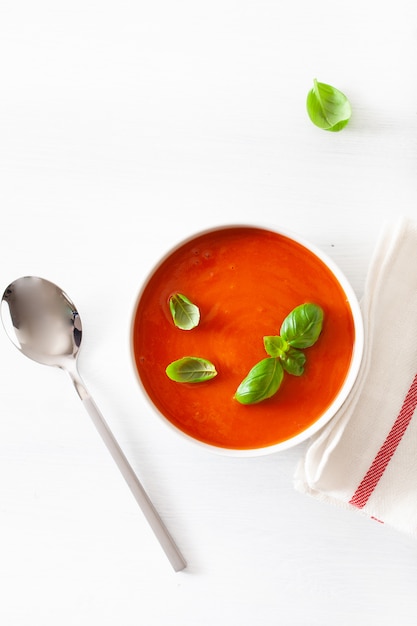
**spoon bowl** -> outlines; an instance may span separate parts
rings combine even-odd
[[[78,394],[97,429],[137,501],[176,572],[184,569],[186,563],[144,490],[127,459],[115,439],[97,406],[94,402],[78,372],[77,362],[82,336],[82,326],[80,317],[76,308],[65,292],[52,282],[39,277],[25,276],[14,281],[5,289],[1,303],[1,316],[4,327],[10,339],[23,354],[33,360],[45,365],[58,367],[68,372]]]
[[[82,327],[81,320],[74,305],[65,293],[53,283],[37,277],[27,276],[17,280],[7,287],[3,295],[1,306],[1,315],[7,334],[17,348],[28,357],[42,364],[53,366],[64,367],[78,356],[82,335]]]

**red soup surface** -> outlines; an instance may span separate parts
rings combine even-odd
[[[268,230],[250,227],[229,227],[201,234],[173,251],[159,266],[148,281],[139,299],[133,322],[133,349],[136,366],[144,388],[157,409],[176,427],[195,439],[220,448],[247,450],[275,445],[299,434],[315,422],[327,409],[341,389],[349,369],[353,352],[354,326],[352,314],[346,295],[334,275],[320,259],[305,247],[290,238]],[[322,307],[324,314],[322,333],[316,343],[304,351],[307,358],[304,373],[298,377],[286,373],[278,392],[270,399],[251,405],[242,405],[233,397],[237,387],[253,366],[267,356],[263,342],[264,335],[279,335],[281,323],[292,309],[306,302],[312,302]],[[181,383],[170,380],[165,371],[168,364],[185,356],[195,356],[207,359],[214,364],[218,373],[214,379],[200,383]],[[200,308],[200,324],[192,330],[181,330],[174,325],[169,308],[169,298],[176,293],[182,293]]]

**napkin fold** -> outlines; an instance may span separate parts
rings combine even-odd
[[[364,355],[359,374],[352,392],[335,417],[316,435],[311,439],[295,472],[294,485],[297,490],[321,500],[355,510],[406,533],[417,536],[417,253],[417,224],[406,217],[384,227],[377,244],[369,269],[361,305],[364,323],[365,343]]]

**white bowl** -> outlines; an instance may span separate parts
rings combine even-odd
[[[334,262],[323,252],[301,237],[285,230],[251,224],[233,224],[219,226],[205,230],[186,238],[170,249],[163,258],[159,260],[149,273],[138,295],[133,312],[130,337],[132,360],[141,389],[157,416],[172,430],[183,438],[204,449],[227,455],[247,457],[267,454],[290,448],[306,440],[316,433],[333,418],[348,397],[357,378],[363,354],[364,342],[364,335],[361,311],[357,298],[349,282]],[[150,288],[156,274],[169,265],[173,255],[181,254],[183,250],[188,250],[196,241],[200,244],[207,238],[214,240],[222,237],[230,231],[238,231],[249,236],[253,229],[279,239],[282,244],[295,245],[301,258],[305,253],[306,259],[312,259],[330,273],[331,279],[340,291],[350,310],[354,337],[350,359],[342,384],[329,404],[307,425],[294,434],[269,443],[239,446],[234,442],[231,446],[226,442],[195,435],[190,428],[174,423],[161,407],[158,408],[152,398],[155,394],[155,390],[150,393],[149,384],[143,380],[143,366],[141,374],[138,368],[139,355],[135,354],[135,339],[138,329],[137,311],[142,302],[145,292],[154,293]],[[166,309],[160,327],[160,340],[169,343],[163,329],[165,324],[171,324],[168,334],[172,332],[173,325],[165,306],[166,294],[160,300],[161,306]],[[185,393],[182,384],[169,381],[173,398],[179,393]],[[173,332],[187,336],[187,342],[193,331],[183,331],[176,329]],[[198,419],[202,424],[206,418],[201,412],[201,406]],[[172,354],[171,361],[186,355]],[[243,410],[250,416],[250,407],[245,406]],[[260,267],[259,280],[261,281],[264,268]],[[191,394],[198,394],[195,383]],[[211,381],[198,384],[209,387]],[[226,417],[230,407],[224,405]],[[276,409],[270,409],[274,411],[272,419],[276,419]],[[198,334],[194,339],[198,347]],[[140,326],[143,334],[143,317]],[[306,285],[310,283],[306,275]],[[195,262],[200,263],[200,256]],[[326,323],[325,317],[323,329]],[[200,251],[194,253],[199,255]]]

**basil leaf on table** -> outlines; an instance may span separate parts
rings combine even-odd
[[[187,383],[195,383],[204,382],[213,378],[217,375],[217,372],[214,365],[206,359],[189,356],[174,361],[167,366],[166,371],[167,376],[172,380],[176,382]]]
[[[319,82],[314,78],[314,85],[308,94],[306,103],[308,115],[313,123],[320,128],[328,131],[335,132],[342,130],[347,124],[351,116],[351,106],[346,96],[339,90],[327,84]]]
[[[199,308],[188,299],[184,294],[176,293],[169,298],[169,305],[170,311],[175,325],[182,330],[190,330],[196,327],[200,321],[200,313]]]
[[[283,368],[279,360],[271,357],[267,357],[259,362],[253,367],[245,378],[240,384],[235,394],[235,399],[242,404],[254,404],[271,397],[277,392],[282,382],[284,373]]]
[[[322,330],[323,318],[323,310],[318,305],[310,303],[305,303],[293,309],[289,315],[284,320],[280,330],[280,334],[288,343],[291,347],[303,349],[312,346],[317,340]]]

